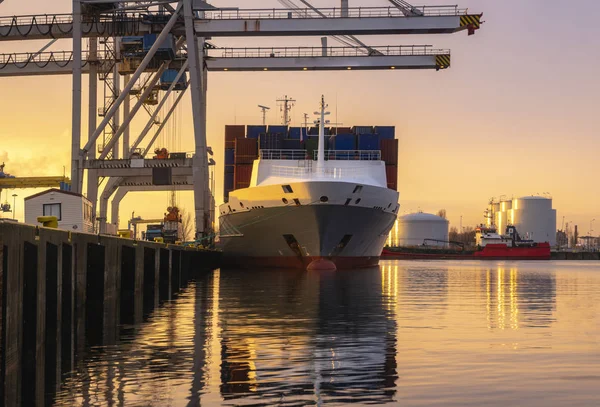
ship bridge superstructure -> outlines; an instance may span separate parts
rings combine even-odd
[[[95,205],[100,200],[100,233],[107,220],[106,203],[122,185],[129,188],[155,190],[166,186],[146,183],[149,171],[125,166],[116,169],[102,166],[98,161],[141,159],[148,161],[153,159],[138,150],[150,151],[184,95],[190,94],[195,148],[184,165],[187,172],[177,175],[186,189],[191,176],[194,191],[196,230],[198,238],[211,237],[214,218],[214,199],[210,191],[210,169],[214,162],[206,138],[207,84],[211,73],[298,71],[345,70],[385,70],[428,69],[440,71],[450,67],[451,52],[424,45],[372,44],[355,36],[422,34],[450,34],[465,31],[472,35],[481,25],[481,15],[457,6],[414,6],[400,0],[390,0],[386,6],[348,6],[348,1],[341,1],[341,7],[318,8],[303,0],[301,6],[272,9],[219,8],[199,0],[164,1],[118,1],[72,0],[72,13],[64,13],[0,17],[0,42],[49,41],[42,49],[26,49],[21,53],[0,55],[0,78],[35,75],[72,75],[72,102],[71,178],[73,192],[83,193],[84,170],[87,174],[87,196]],[[229,37],[311,37],[322,37],[322,47],[293,47],[233,48],[226,45]],[[88,75],[87,104],[88,126],[83,137],[83,74]],[[138,134],[131,135],[130,125],[133,119],[143,115],[146,124]],[[73,42],[69,50],[56,50],[65,38]],[[343,46],[331,47],[328,41],[340,41]],[[166,103],[172,94],[178,94],[172,105]],[[112,223],[119,222],[113,215]]]

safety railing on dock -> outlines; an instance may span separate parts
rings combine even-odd
[[[231,48],[219,48],[208,52],[217,55],[222,58],[263,58],[286,57],[342,57],[373,56],[377,55],[384,56],[417,56],[450,55],[450,50],[433,48],[431,45],[413,45],[409,46],[385,46],[363,47],[359,46],[353,47],[279,47]]]
[[[208,11],[204,10],[204,19],[226,19],[230,20],[241,19],[290,19],[295,18],[299,19],[340,18],[368,18],[405,17],[404,12],[396,7],[352,7],[347,9],[335,8],[321,8],[317,9],[313,8],[281,9],[277,8],[267,9],[242,9],[238,10],[224,9]],[[417,6],[412,8],[413,12],[421,13],[424,16],[459,16],[467,14],[467,9],[456,6]]]

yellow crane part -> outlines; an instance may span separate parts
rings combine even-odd
[[[26,177],[4,178],[0,178],[0,189],[17,189],[55,187],[60,187],[61,183],[71,184],[69,177],[59,176],[54,177],[50,176],[48,177]]]

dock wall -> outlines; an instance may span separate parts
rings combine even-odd
[[[52,404],[52,398],[60,386],[62,375],[73,370],[75,364],[90,346],[114,344],[117,340],[120,326],[142,322],[162,301],[170,300],[187,282],[191,273],[218,268],[221,255],[217,252],[100,235],[81,234],[0,221],[0,406],[40,406]]]

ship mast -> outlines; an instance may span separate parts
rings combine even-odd
[[[323,171],[324,165],[324,160],[325,162],[324,156],[325,154],[324,139],[325,116],[331,114],[325,111],[327,105],[325,104],[324,95],[322,95],[320,107],[319,135],[318,146],[317,165],[317,169],[319,173]],[[319,114],[319,112],[315,112],[315,114]]]
[[[280,106],[280,108],[282,112],[282,124],[284,125],[288,125],[291,123],[290,112],[294,105],[296,101],[295,99],[290,98],[289,99],[287,95],[282,98],[283,99],[278,99],[277,102]]]

